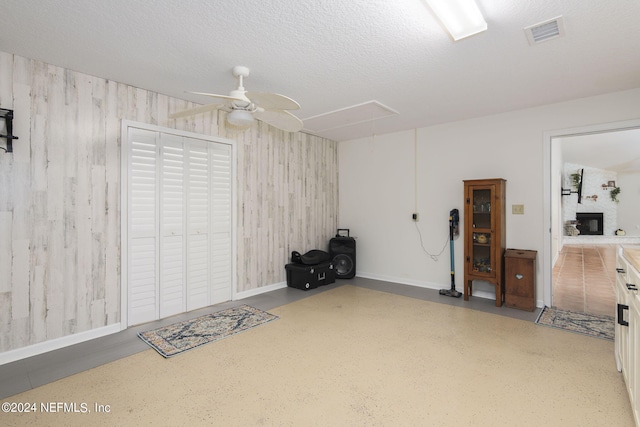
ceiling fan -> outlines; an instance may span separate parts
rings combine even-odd
[[[208,96],[218,99],[220,102],[190,109],[170,115],[172,119],[189,116],[220,109],[228,112],[227,121],[232,125],[238,128],[247,128],[253,123],[254,119],[258,119],[280,129],[291,132],[300,131],[303,127],[303,121],[288,111],[299,109],[300,105],[289,97],[275,93],[246,91],[243,85],[243,79],[249,75],[250,69],[244,66],[235,66],[232,70],[233,75],[238,79],[238,87],[227,95],[223,95],[199,92],[188,92],[196,94]]]

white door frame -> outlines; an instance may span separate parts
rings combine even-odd
[[[544,238],[543,249],[544,253],[543,268],[543,301],[546,306],[552,306],[552,267],[554,254],[552,248],[552,221],[551,202],[554,192],[559,192],[560,188],[551,188],[551,164],[552,160],[551,156],[552,152],[551,147],[552,139],[562,137],[585,135],[635,129],[640,128],[640,119],[623,121],[594,125],[543,132],[543,150],[544,166],[543,177],[544,199]]]
[[[206,135],[127,120],[121,120],[121,168],[120,175],[121,185],[120,204],[121,219],[120,258],[121,262],[120,281],[121,302],[120,311],[120,330],[128,329],[128,216],[128,184],[130,175],[128,157],[129,144],[128,139],[128,130],[133,128],[219,143],[229,145],[232,151],[232,198],[231,203],[232,207],[231,232],[231,279],[230,300],[237,293],[237,245],[236,241],[237,231],[237,145],[236,141],[215,136]]]

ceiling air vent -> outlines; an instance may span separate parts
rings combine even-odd
[[[559,37],[564,36],[565,32],[564,23],[564,18],[561,16],[524,28],[524,30],[530,45],[538,44],[538,43]]]

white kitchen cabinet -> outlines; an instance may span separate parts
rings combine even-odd
[[[629,368],[627,378],[627,385],[634,415],[636,425],[640,425],[640,331],[640,295],[636,292],[632,292],[629,302],[629,332],[628,351],[629,359],[628,364]],[[640,276],[635,270],[630,278],[630,283],[640,284]]]
[[[625,307],[628,307],[628,298],[630,293],[626,287],[627,279],[627,273],[629,269],[629,265],[621,254],[618,254],[616,262],[616,286],[615,284],[617,309],[615,328],[615,354],[617,369],[625,375],[628,371],[628,353],[629,329],[626,325],[628,322],[628,313]],[[622,247],[618,250],[622,253]]]
[[[637,268],[637,257],[640,253],[640,249],[631,249],[619,248],[616,263],[617,274],[616,289],[617,312],[615,330],[615,356],[618,370],[622,372],[629,396],[636,425],[640,427],[640,311],[640,297],[637,290],[640,283],[640,274]]]

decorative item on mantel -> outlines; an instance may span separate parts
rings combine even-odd
[[[9,153],[13,152],[12,146],[13,140],[17,140],[19,138],[13,135],[13,128],[12,124],[13,116],[13,110],[5,109],[0,107],[0,118],[5,120],[6,128],[6,135],[0,135],[0,138],[3,138],[7,140],[6,148],[0,147],[1,150],[2,148],[5,152]]]
[[[618,229],[615,231],[615,235],[620,236],[625,236],[626,234],[626,232],[622,229]]]
[[[589,196],[584,197],[589,200],[591,200],[595,202],[597,201],[598,197],[598,196],[594,194],[595,195]]]

